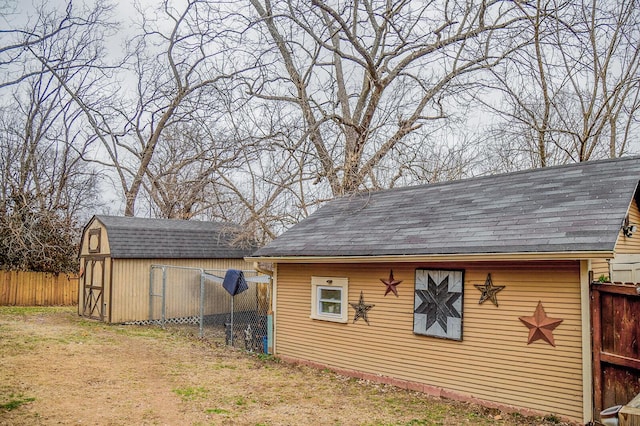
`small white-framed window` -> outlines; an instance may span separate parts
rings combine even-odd
[[[313,276],[311,284],[312,284],[311,295],[312,302],[311,311],[311,318],[321,320],[345,323],[348,322],[348,279],[343,277],[319,277]]]

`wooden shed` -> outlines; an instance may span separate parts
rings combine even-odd
[[[181,288],[175,292],[171,302],[185,317],[194,314],[188,310],[198,309],[198,303],[194,303],[200,295],[197,286],[189,285],[200,278],[200,269],[210,271],[221,271],[222,276],[227,269],[244,269],[248,265],[242,258],[256,249],[244,239],[237,225],[209,222],[96,215],[88,222],[83,231],[80,252],[81,276],[79,286],[78,312],[82,316],[93,318],[110,323],[122,323],[148,320],[154,309],[150,304],[150,288],[153,277],[151,265],[170,265],[176,272],[174,279]]]
[[[640,216],[638,209],[638,182],[640,178],[640,158],[624,158],[353,195],[333,200],[247,259],[274,263],[274,353],[283,359],[332,369],[353,376],[384,382],[432,394],[529,414],[550,414],[586,424],[598,416],[594,400],[602,401],[602,372],[593,365],[589,292],[595,281],[615,281],[618,274],[626,281],[640,266]],[[615,337],[604,339],[611,348],[605,355],[607,363],[619,363],[628,374],[622,387],[631,397],[640,391],[640,350],[635,336],[640,335],[640,314],[631,307],[620,325],[608,327]]]

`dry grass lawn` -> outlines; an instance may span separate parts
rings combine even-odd
[[[73,308],[24,308],[0,307],[0,425],[379,425],[542,425],[561,424],[554,418],[530,418],[503,413],[473,405],[437,399],[418,393],[344,377],[331,372],[286,364],[267,356],[259,356],[224,347],[220,342],[198,339],[189,332],[137,326],[112,326],[79,318]]]

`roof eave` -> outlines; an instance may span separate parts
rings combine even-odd
[[[513,253],[486,253],[456,254],[402,255],[362,256],[251,256],[243,258],[249,262],[296,263],[380,263],[399,262],[404,263],[427,262],[467,262],[490,261],[529,261],[552,260],[576,260],[599,259],[609,259],[614,257],[613,251],[574,251],[570,252],[539,252],[533,253],[529,252]]]

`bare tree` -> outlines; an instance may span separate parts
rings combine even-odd
[[[104,55],[102,40],[107,31],[115,27],[109,20],[113,6],[102,0],[98,0],[94,3],[78,5],[69,0],[62,11],[44,1],[34,5],[34,9],[26,15],[16,16],[16,3],[9,1],[0,7],[2,18],[6,25],[2,25],[5,29],[0,30],[0,69],[2,77],[0,81],[0,89],[14,85],[43,73],[49,73],[53,71],[60,73],[92,67],[104,69],[102,64],[97,65],[98,59]],[[63,44],[74,50],[76,54],[55,56],[46,54],[46,50]],[[17,26],[12,24],[14,20],[26,20]],[[46,61],[47,67],[43,69],[41,61]]]
[[[76,8],[69,1],[61,14],[54,6],[40,5],[29,16],[8,29],[0,31],[0,67],[3,76],[0,85],[3,96],[0,107],[0,171],[2,178],[0,185],[0,264],[6,268],[18,268],[57,272],[74,270],[77,264],[78,227],[87,207],[96,207],[97,172],[82,160],[90,152],[93,137],[82,123],[83,113],[74,100],[100,88],[96,73],[107,71],[101,65],[103,36],[112,28],[107,19],[110,7],[99,1],[93,4]],[[8,11],[12,6],[6,3],[3,11]],[[10,13],[2,16],[8,21]]]
[[[239,140],[230,139],[230,135],[218,126],[215,118],[202,117],[187,123],[179,123],[166,130],[147,171],[143,185],[152,202],[152,208],[158,217],[189,219],[195,216],[201,216],[216,203],[215,197],[211,197],[212,189],[222,177],[235,173],[242,163],[242,158],[246,155],[243,151],[248,148]]]
[[[366,187],[387,186],[391,182],[371,181],[385,158],[394,157],[407,135],[415,133],[429,134],[430,123],[448,116],[455,97],[472,85],[470,77],[474,72],[494,65],[519,46],[519,28],[525,16],[517,4],[499,1],[481,2],[438,1],[420,4],[406,0],[336,3],[317,0],[309,2],[250,0],[256,15],[256,39],[262,43],[260,52],[261,74],[248,84],[251,96],[274,103],[285,103],[304,125],[298,138],[308,140],[309,146],[300,146],[312,154],[318,179],[327,181],[333,195],[350,193]],[[420,142],[416,140],[411,146],[402,146],[402,151],[420,149]]]
[[[215,211],[220,219],[238,221],[243,224],[257,242],[264,243],[274,238],[289,227],[308,215],[310,211],[319,201],[317,197],[313,197],[306,188],[308,184],[302,173],[304,169],[297,156],[290,152],[272,149],[264,149],[261,155],[251,160],[246,158],[242,168],[233,174],[221,175],[218,183],[215,187],[216,199],[224,202],[219,204],[219,208]]]
[[[633,1],[625,2],[585,0],[576,3],[538,0],[535,10],[529,11],[531,45],[518,51],[498,67],[492,69],[496,83],[493,87],[503,93],[502,103],[484,102],[488,107],[502,117],[502,122],[491,130],[490,137],[506,142],[493,147],[495,151],[510,159],[504,161],[518,163],[525,167],[583,161],[593,158],[618,157],[630,151],[630,141],[638,134],[638,117],[640,105],[640,3]]]
[[[95,207],[97,175],[82,159],[90,147],[91,138],[83,130],[81,112],[52,75],[43,73],[23,80],[19,87],[15,87],[10,102],[0,110],[0,172],[2,177],[0,189],[0,264],[5,268],[16,268],[54,272],[75,270],[80,221],[86,208]]]
[[[121,135],[114,131],[114,124],[108,126],[107,137],[102,138],[104,147],[110,159],[110,165],[116,169],[125,199],[125,215],[134,215],[135,204],[159,144],[163,141],[164,135],[174,126],[196,120],[208,105],[207,98],[216,98],[217,91],[228,90],[226,83],[234,73],[238,72],[239,64],[229,61],[227,49],[236,42],[237,37],[225,20],[229,15],[217,1],[191,0],[181,10],[164,0],[155,16],[150,9],[140,10],[142,35],[133,41],[133,70],[136,78],[135,95],[125,104],[116,108],[116,115],[126,120]],[[149,182],[148,188],[153,188],[158,182]]]
[[[145,193],[149,196],[154,214],[166,217],[196,218],[242,224],[247,238],[262,241],[269,240],[308,213],[316,199],[308,200],[309,190],[302,190],[308,185],[302,182],[305,161],[298,151],[282,149],[288,141],[288,136],[277,133],[286,119],[273,110],[264,109],[256,110],[254,105],[245,109],[238,102],[226,103],[228,113],[206,117],[176,126],[166,132],[147,173],[145,181]]]

